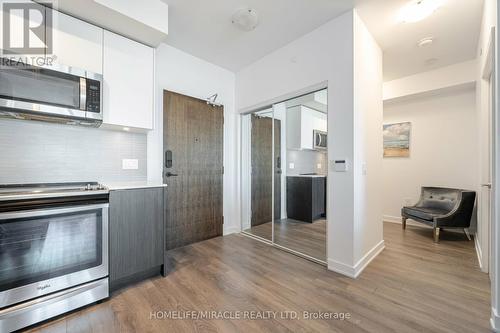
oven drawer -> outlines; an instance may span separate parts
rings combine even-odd
[[[0,332],[11,332],[51,318],[86,305],[109,297],[108,277],[100,280],[92,282],[49,295],[18,305],[0,311]]]
[[[65,207],[6,213],[0,213],[0,282],[0,309],[18,303],[59,291],[108,276],[108,214],[109,204],[96,204],[69,207]]]

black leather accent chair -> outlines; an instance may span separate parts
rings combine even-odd
[[[403,207],[401,212],[402,216],[402,227],[406,230],[406,220],[409,219],[426,224],[433,227],[434,233],[434,242],[439,242],[439,233],[441,228],[462,228],[470,241],[470,236],[468,232],[473,211],[476,193],[473,191],[458,189],[431,187],[422,187],[420,199],[416,206]]]

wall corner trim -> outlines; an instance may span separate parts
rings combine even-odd
[[[377,244],[369,251],[353,266],[348,265],[337,261],[333,259],[328,259],[328,269],[354,279],[356,279],[368,265],[373,259],[385,249],[385,244],[384,240],[382,240]]]
[[[491,327],[494,332],[500,332],[500,317],[497,311],[493,306],[491,309],[491,314],[490,323]]]

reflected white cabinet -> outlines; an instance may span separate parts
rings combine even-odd
[[[87,70],[96,73],[102,74],[102,70],[103,62],[102,58],[103,50],[103,29],[67,15],[51,9],[46,8],[52,12],[52,34],[54,63]]]
[[[103,96],[104,124],[125,127],[148,130],[153,128],[154,88],[154,49],[108,31],[104,31],[104,58],[103,63],[104,91]]]
[[[327,116],[326,114],[304,106],[298,105],[287,109],[286,123],[287,131],[287,149],[303,149],[312,150],[314,146],[314,131],[317,130],[327,132]]]

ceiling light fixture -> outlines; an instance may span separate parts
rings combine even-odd
[[[428,17],[434,13],[437,9],[443,5],[443,0],[413,0],[413,1],[401,9],[399,16],[401,21],[407,23],[412,23],[420,21]]]
[[[249,32],[255,29],[259,23],[259,17],[257,12],[255,9],[247,8],[243,8],[238,10],[233,14],[231,19],[234,26],[243,31]]]
[[[429,46],[434,43],[434,38],[432,37],[426,37],[417,42],[417,46],[420,47],[424,47]]]

